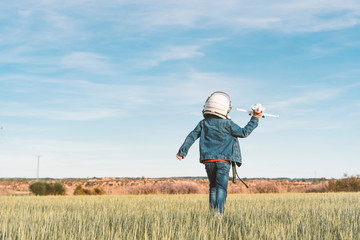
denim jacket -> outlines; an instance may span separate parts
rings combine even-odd
[[[200,162],[209,159],[219,159],[233,161],[237,163],[237,165],[241,165],[242,160],[241,155],[240,146],[237,138],[246,138],[258,125],[258,118],[252,116],[248,124],[243,128],[240,127],[232,121],[227,119],[222,119],[215,116],[211,116],[206,118],[199,122],[195,129],[189,133],[177,154],[179,156],[186,156],[189,149],[195,141],[196,139],[200,138]]]

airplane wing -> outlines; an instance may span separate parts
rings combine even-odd
[[[270,114],[266,113],[264,113],[263,112],[262,117],[270,117],[279,118],[279,115]],[[250,114],[250,116],[253,112],[254,111],[244,109],[236,108],[237,111],[245,112]]]
[[[247,112],[248,113],[252,113],[252,111],[238,108],[235,109],[238,111]]]

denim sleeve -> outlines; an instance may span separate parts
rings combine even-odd
[[[196,140],[200,137],[201,131],[201,121],[195,128],[193,131],[191,131],[180,148],[177,154],[179,156],[186,156],[188,152],[189,149]]]
[[[251,117],[250,121],[247,124],[244,128],[239,127],[238,125],[231,121],[230,130],[231,135],[235,137],[244,138],[248,136],[258,125],[258,123],[259,119],[255,117]]]

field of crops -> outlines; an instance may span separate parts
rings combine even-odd
[[[208,211],[207,195],[136,195],[100,196],[50,196],[46,197],[24,196],[0,196],[0,239],[131,239],[360,239],[360,193],[334,193],[322,194],[261,194],[229,195],[224,217],[220,217]]]

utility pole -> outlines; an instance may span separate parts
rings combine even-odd
[[[37,156],[37,181],[39,181],[39,172],[40,158],[42,156],[38,155]]]

